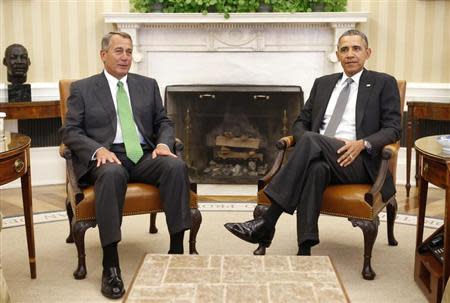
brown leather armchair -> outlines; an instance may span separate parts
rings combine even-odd
[[[84,239],[85,233],[88,228],[96,226],[95,213],[95,198],[93,186],[81,189],[78,185],[72,165],[71,152],[66,146],[61,145],[60,150],[60,155],[65,158],[66,162],[67,182],[66,181],[67,195],[66,205],[70,228],[70,233],[66,240],[67,243],[75,243],[78,253],[78,265],[73,274],[76,279],[84,279],[87,273],[85,261],[85,250]],[[156,212],[162,212],[163,210],[158,188],[152,185],[140,183],[129,183],[126,194],[123,212],[124,216],[150,213],[150,224],[149,233],[155,233],[158,231],[155,224],[156,216]],[[192,227],[190,231],[189,244],[189,254],[198,254],[196,247],[196,238],[202,219],[201,214],[198,208],[196,190],[196,184],[191,184],[191,195],[190,204],[192,220]],[[62,122],[64,123],[67,110],[67,102],[70,92],[70,87],[73,80],[60,80],[59,84],[60,96],[60,109]],[[181,157],[182,143],[177,139],[175,148],[177,155]]]
[[[378,231],[379,219],[378,215],[386,205],[387,217],[387,225],[388,241],[389,245],[394,246],[398,244],[394,236],[393,232],[397,209],[397,204],[395,196],[390,197],[386,203],[382,201],[380,190],[389,169],[393,177],[394,183],[396,180],[396,175],[397,157],[400,146],[399,142],[385,146],[382,152],[382,161],[375,184],[356,184],[334,185],[327,187],[324,193],[321,210],[321,213],[336,216],[347,217],[354,227],[358,226],[362,229],[364,237],[364,262],[362,272],[363,279],[373,280],[376,274],[371,267],[371,258],[372,250]],[[273,166],[266,176],[258,181],[257,205],[254,210],[254,218],[258,217],[262,215],[271,203],[263,191],[264,187],[268,184],[273,177],[280,169],[286,156],[286,153],[289,148],[295,145],[294,136],[288,136],[280,139],[276,144],[278,151]],[[400,93],[401,111],[403,114],[403,109],[405,97],[406,81],[401,80],[397,82]],[[266,248],[260,245],[253,254],[260,255],[264,255]]]

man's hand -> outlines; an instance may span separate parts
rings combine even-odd
[[[352,141],[348,141],[343,139],[338,139],[345,142],[345,145],[339,149],[338,149],[337,153],[341,155],[338,159],[337,162],[341,165],[339,166],[345,167],[349,165],[358,157],[361,152],[361,151],[365,149],[364,142],[363,140]]]
[[[177,158],[177,156],[171,152],[167,145],[163,144],[158,144],[152,153],[152,159],[154,159],[158,156],[169,156]]]
[[[103,147],[99,149],[98,149],[95,155],[96,157],[97,163],[97,167],[108,162],[114,163],[121,164],[121,162],[116,156],[114,153]]]

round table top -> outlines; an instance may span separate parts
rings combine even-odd
[[[450,161],[450,153],[444,153],[442,147],[437,141],[437,138],[441,135],[437,135],[433,136],[429,136],[417,139],[415,142],[415,149],[421,153],[424,154],[428,155],[436,159],[438,159],[446,161]]]
[[[6,132],[5,140],[4,141],[0,141],[0,155],[9,154],[9,152],[13,152],[19,150],[21,150],[25,148],[31,144],[31,139],[27,136],[22,134]]]

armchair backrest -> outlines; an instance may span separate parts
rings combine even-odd
[[[70,90],[71,84],[76,80],[64,79],[59,81],[60,104],[60,111],[62,124],[64,124],[66,116],[67,110],[67,100],[70,94]]]
[[[403,117],[403,111],[405,103],[406,84],[406,80],[397,80],[398,90],[399,88],[400,102],[400,109],[401,117]],[[396,179],[396,173],[397,163],[398,153],[395,153],[391,159],[389,165],[389,169],[392,175],[395,185]],[[396,145],[400,146],[400,142],[397,142]]]
[[[407,84],[406,80],[397,80],[398,90],[399,88],[400,100],[400,107],[402,118],[403,116],[403,110],[405,103],[406,83]]]

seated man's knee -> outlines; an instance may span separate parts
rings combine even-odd
[[[106,163],[101,165],[98,169],[99,170],[98,174],[99,178],[105,179],[109,181],[119,181],[124,182],[126,183],[128,179],[128,174],[126,170],[122,165],[115,163]]]
[[[183,174],[187,173],[187,167],[185,163],[185,162],[178,158],[170,157],[166,157],[164,158],[165,162],[164,164],[165,166],[167,171],[172,173],[175,174]]]

